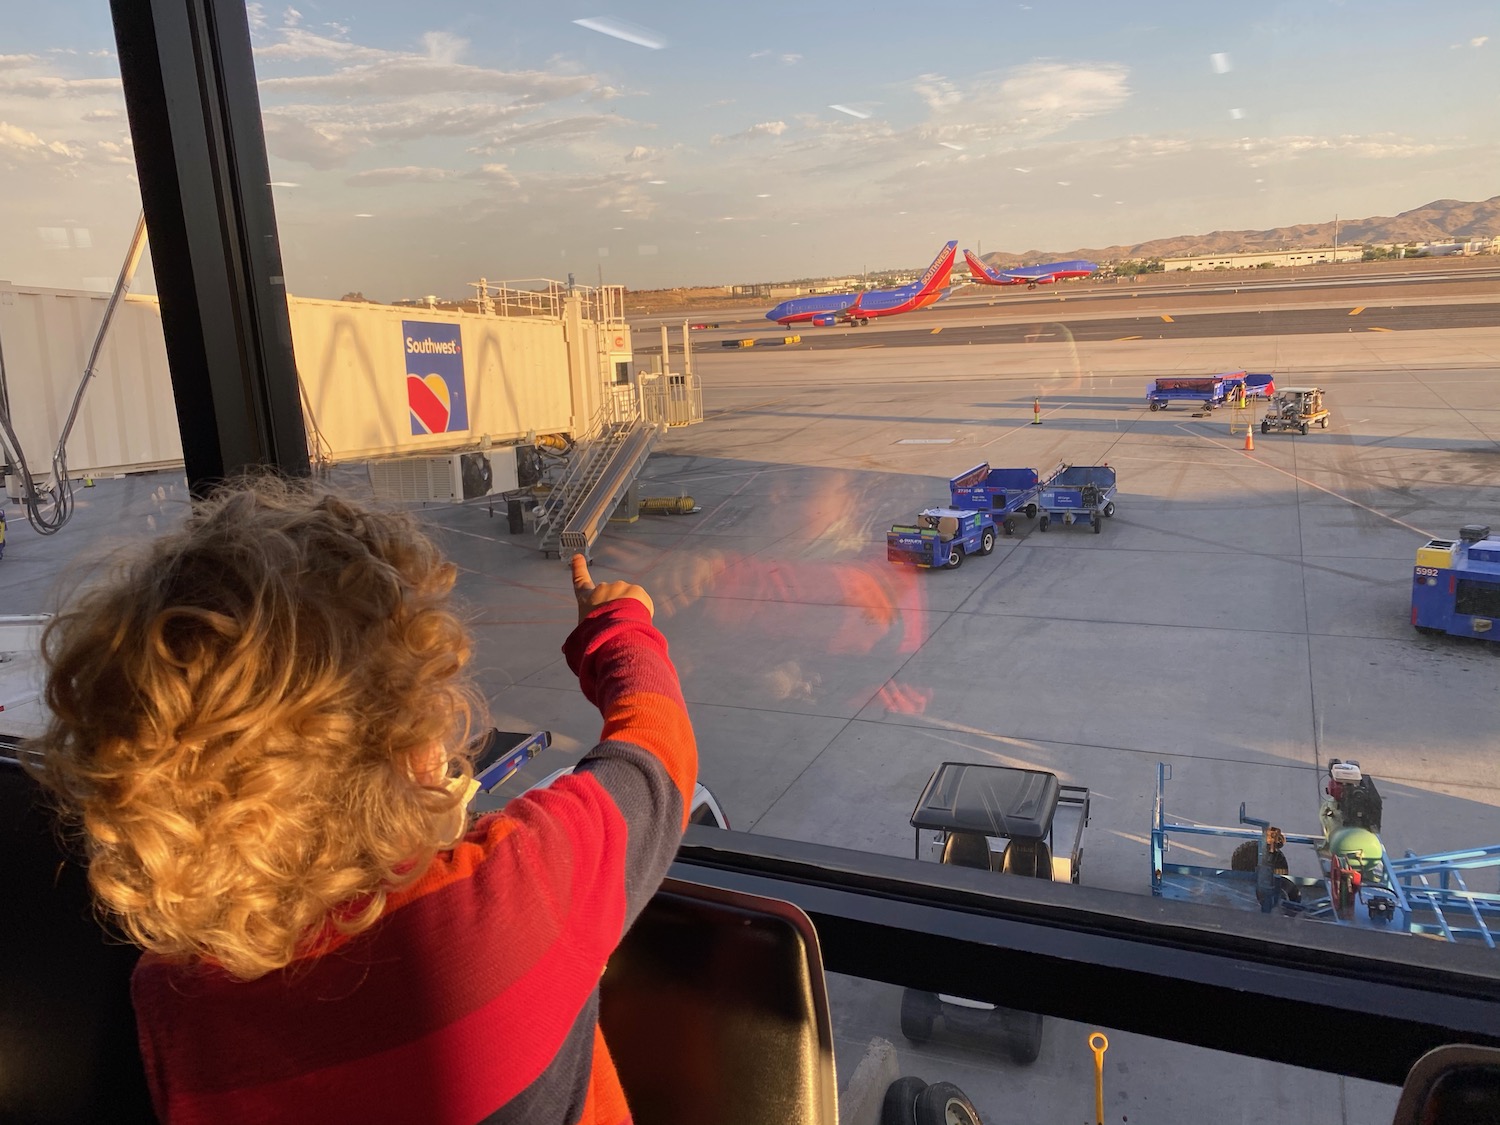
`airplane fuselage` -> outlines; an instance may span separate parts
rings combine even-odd
[[[1010,285],[1022,285],[1033,286],[1052,283],[1058,280],[1089,276],[1097,270],[1097,264],[1090,261],[1079,259],[1001,270],[993,270],[967,250],[963,254],[973,280],[980,284],[997,286]]]
[[[779,304],[765,314],[766,318],[782,325],[805,322],[818,326],[830,326],[838,323],[861,324],[875,318],[900,314],[929,306],[947,295],[949,278],[956,255],[957,242],[948,242],[917,282],[891,289],[809,296],[790,299]]]

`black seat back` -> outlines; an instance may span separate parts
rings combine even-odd
[[[1008,842],[1001,861],[1001,872],[1051,880],[1052,876],[1050,849],[1045,840],[1012,838]]]
[[[6,899],[0,920],[0,1051],[6,1078],[0,1082],[0,1122],[25,1122],[29,1125],[76,1125],[155,1123],[136,1039],[128,982],[138,954],[133,947],[107,937],[93,916],[84,868],[62,851],[40,789],[14,758],[0,756],[0,883]]]
[[[993,864],[987,838],[980,833],[965,831],[950,831],[945,842],[941,857],[942,864],[981,869],[990,869]]]
[[[637,1125],[833,1125],[837,1121],[832,1033],[820,950],[810,920],[791,904],[669,879],[643,912],[612,957],[601,984],[601,1025]]]

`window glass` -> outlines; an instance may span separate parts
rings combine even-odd
[[[653,591],[700,737],[703,777],[737,828],[896,855],[912,854],[912,810],[944,761],[1037,772],[1088,791],[1089,822],[1048,847],[1086,885],[1137,895],[1161,892],[1258,910],[1255,870],[1221,878],[1264,819],[1286,839],[1258,859],[1292,927],[1328,889],[1334,833],[1348,824],[1331,766],[1354,759],[1382,796],[1381,853],[1395,859],[1493,843],[1497,778],[1482,741],[1500,675],[1491,640],[1417,634],[1409,600],[1423,542],[1500,512],[1491,466],[1497,205],[1488,198],[1497,134],[1488,8],[1284,6],[1203,14],[1174,6],[948,4],[940,13],[879,9],[823,35],[801,5],[722,9],[647,2],[609,16],[382,5],[248,6],[309,438],[322,466],[345,485],[418,506],[464,570],[459,591],[475,610],[479,675],[502,728],[553,730],[557,749],[533,764],[537,778],[577,758],[598,733],[556,651],[572,615],[557,509],[591,444],[623,427],[662,424],[627,491],[596,505],[582,533],[599,573],[639,580]],[[33,475],[44,473],[139,208],[106,8],[84,4],[39,10],[0,55],[0,185],[6,189],[0,317],[8,405]],[[0,596],[6,611],[45,609],[57,568],[84,535],[147,536],[176,518],[183,495],[147,262],[120,313],[66,457],[80,479],[75,530],[42,538],[13,502]],[[1002,866],[1016,809],[999,805],[984,835]],[[958,482],[980,464],[999,471],[991,499]],[[1409,902],[1377,929],[1439,925]],[[1361,925],[1384,872],[1361,870]],[[1296,390],[1320,390],[1328,415],[1305,414]],[[26,310],[38,302],[71,309],[57,325]],[[1154,855],[1159,789],[1169,851]],[[989,519],[918,516],[968,505]]]
[[[483,681],[503,726],[551,728],[558,748],[536,777],[579,755],[598,733],[556,654],[572,610],[550,529],[591,443],[639,420],[665,422],[622,502],[596,506],[583,535],[598,570],[651,588],[699,731],[703,777],[737,828],[936,861],[941,839],[913,840],[912,809],[944,761],[1002,768],[1061,809],[1024,807],[1026,792],[981,805],[993,864],[1037,850],[1013,823],[1040,825],[1052,874],[1098,888],[1282,913],[1291,928],[1324,914],[1387,932],[1443,926],[1402,884],[1401,857],[1494,843],[1496,785],[1477,708],[1500,689],[1490,641],[1418,635],[1409,600],[1417,548],[1500,506],[1480,420],[1493,406],[1493,243],[1500,217],[1487,176],[1498,140],[1488,12],[1479,5],[1279,6],[1193,15],[1176,5],[946,5],[940,13],[882,8],[814,35],[805,6],[702,7],[648,2],[608,16],[356,6],[249,7],[304,395],[326,460],[357,481],[374,458],[491,450],[494,488],[462,508],[426,496],[427,517],[465,567],[461,593],[476,605]],[[1377,824],[1343,798],[1332,764],[1354,760],[1382,801]],[[412,343],[458,333],[466,360],[413,366]],[[1353,900],[1333,908],[1333,862],[1362,876]],[[1342,837],[1341,829],[1373,830],[1390,865]],[[520,501],[521,520],[492,518],[499,496]],[[376,449],[359,434],[373,420],[389,435]]]
[[[90,2],[42,6],[8,23],[5,44],[0,50],[0,276],[0,458],[7,490],[0,502],[0,616],[19,618],[0,625],[0,733],[31,734],[39,722],[36,615],[50,612],[81,573],[72,564],[99,543],[151,536],[178,520],[186,498],[181,449],[148,253],[132,254],[142,207],[107,4]]]
[[[1062,1119],[1077,1121],[1191,1123],[1221,1119],[1229,1106],[1246,1120],[1274,1122],[1384,1122],[1393,1119],[1400,1088],[1239,1056],[952,997],[914,991],[836,974],[828,978],[841,1106],[864,1103],[873,1091],[877,1107],[886,1089],[901,1079],[916,1079],[902,1087],[920,1096],[923,1085],[949,1084],[924,1098],[965,1097],[980,1119],[1042,1125]],[[1096,1118],[1096,1097],[1103,1095],[1103,1116]],[[1097,1070],[1094,1046],[1102,1047]]]

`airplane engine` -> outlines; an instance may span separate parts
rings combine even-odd
[[[812,324],[817,327],[829,327],[837,324],[837,317],[832,315],[820,315],[812,317]]]

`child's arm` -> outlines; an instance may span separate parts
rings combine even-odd
[[[659,885],[675,853],[690,812],[697,774],[697,745],[664,637],[651,625],[649,612],[641,602],[624,597],[592,610],[569,638],[563,649],[586,697],[599,708],[605,720],[598,745],[581,761],[573,777],[580,786],[590,781],[602,787],[623,817],[627,836],[624,874],[627,928]]]

